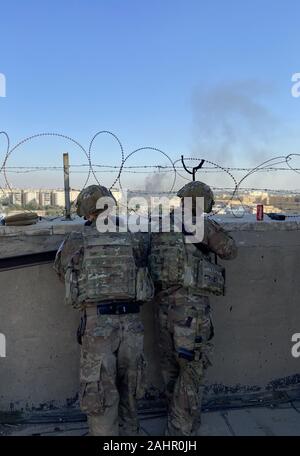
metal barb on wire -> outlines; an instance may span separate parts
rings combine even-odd
[[[200,169],[201,169],[205,161],[203,158],[198,165],[192,168],[192,171],[189,170],[186,166],[184,162],[184,157],[185,156],[181,155],[181,160],[183,167],[185,170],[187,172],[192,175],[193,181],[195,181],[196,172]]]
[[[17,174],[42,170],[57,169],[61,169],[61,167],[49,166],[8,166],[8,160],[13,152],[27,142],[37,138],[48,137],[57,137],[71,142],[78,147],[83,152],[87,162],[81,165],[74,165],[71,167],[87,167],[87,175],[83,189],[87,184],[92,173],[97,183],[101,185],[96,175],[100,172],[117,172],[117,176],[110,186],[111,189],[118,181],[121,191],[122,187],[121,179],[123,172],[136,173],[140,172],[144,173],[144,168],[155,168],[161,173],[172,172],[174,176],[170,190],[162,193],[172,193],[175,187],[177,176],[185,180],[190,178],[178,172],[182,169],[175,165],[181,161],[184,170],[192,176],[193,181],[196,181],[196,172],[202,168],[203,173],[214,172],[225,172],[233,181],[234,187],[223,190],[230,190],[231,195],[227,202],[231,209],[232,215],[238,218],[242,218],[245,214],[247,205],[243,201],[239,193],[240,190],[263,190],[254,188],[242,188],[241,186],[244,181],[254,174],[260,172],[289,171],[293,171],[300,174],[300,168],[295,168],[292,164],[292,158],[300,156],[300,153],[292,153],[288,155],[277,156],[264,161],[253,168],[233,167],[224,166],[214,163],[207,159],[187,157],[182,156],[174,161],[173,161],[168,154],[154,147],[141,147],[129,153],[125,156],[123,145],[117,136],[113,133],[107,130],[101,130],[95,134],[90,142],[88,149],[84,148],[79,142],[69,136],[58,133],[41,133],[33,135],[23,139],[13,147],[10,146],[10,138],[6,132],[0,130],[0,138],[4,135],[6,142],[6,146],[4,152],[3,163],[0,163],[0,177],[5,179],[5,190],[0,184],[0,190],[4,195],[7,189],[12,190],[8,178],[8,172]],[[117,141],[121,153],[119,165],[112,165],[96,164],[92,162],[92,151],[95,139],[102,134],[107,134]],[[146,151],[145,150],[162,154],[171,163],[168,165],[137,165],[125,166],[127,160],[137,153]],[[231,205],[234,198],[238,199],[244,209],[243,214],[239,215],[235,214]],[[246,171],[246,173],[238,182],[231,171]],[[200,163],[194,167],[185,165],[188,160],[194,160]],[[218,214],[220,208],[210,214],[209,217]],[[262,189],[265,191],[279,191],[279,189]],[[300,217],[297,215],[288,215],[285,217]],[[101,171],[95,171],[95,168],[101,168]],[[279,165],[284,163],[285,167],[279,167]],[[80,173],[85,171],[71,171]],[[141,168],[141,171],[137,171],[136,168]],[[292,193],[299,194],[296,190]],[[202,167],[206,162],[206,168]]]

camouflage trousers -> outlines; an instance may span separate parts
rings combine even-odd
[[[86,308],[86,328],[82,341],[80,375],[80,403],[82,411],[87,414],[90,435],[105,436],[130,435],[137,435],[139,426],[137,412],[137,399],[142,396],[144,364],[143,345],[144,330],[139,314],[113,315],[97,315],[96,307]]]
[[[161,368],[165,386],[168,405],[168,415],[166,435],[177,436],[185,436],[196,435],[200,425],[202,394],[204,386],[204,374],[206,369],[210,364],[209,356],[212,349],[211,340],[213,336],[213,329],[208,298],[203,296],[191,296],[182,286],[158,293],[155,302],[156,306],[158,329],[158,337],[161,356]]]

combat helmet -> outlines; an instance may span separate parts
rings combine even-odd
[[[81,217],[87,217],[92,214],[99,213],[102,211],[97,209],[96,205],[99,198],[104,197],[111,197],[114,201],[116,205],[117,203],[111,191],[104,186],[98,185],[90,185],[82,190],[78,196],[75,204],[76,208],[77,215]]]
[[[184,186],[177,192],[177,196],[182,199],[185,197],[204,197],[204,212],[209,213],[212,211],[212,207],[214,204],[214,196],[212,191],[210,187],[206,184],[202,182],[198,181],[193,181],[188,183]]]

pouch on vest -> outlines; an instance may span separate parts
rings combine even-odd
[[[79,295],[78,282],[77,271],[72,268],[74,267],[71,266],[67,268],[65,275],[65,304],[70,305],[76,309],[77,309],[81,308],[81,304],[83,300],[80,300]]]
[[[131,239],[127,233],[91,233],[89,234],[84,234],[84,252],[82,268],[79,278],[80,288],[85,289],[85,300],[88,302],[97,302],[105,300],[136,300],[137,271]]]
[[[225,268],[213,263],[203,255],[199,257],[188,253],[187,264],[185,268],[183,283],[185,287],[189,288],[193,294],[206,295],[212,294],[217,295],[225,295]]]
[[[150,275],[147,267],[141,267],[137,269],[136,286],[136,300],[138,301],[142,301],[146,302],[152,300],[154,296],[154,285],[152,279]]]
[[[65,303],[77,309],[82,308],[82,303],[85,299],[84,288],[80,286],[80,271],[83,257],[82,248],[74,254],[69,263],[66,269],[65,274]]]
[[[220,266],[211,262],[209,256],[205,254],[193,244],[185,244],[184,235],[180,233],[160,233],[152,235],[152,242],[150,260],[151,274],[155,283],[163,289],[176,285],[180,285],[190,290],[193,294],[200,295],[207,295],[211,294],[218,295],[224,295],[225,275],[225,270]]]
[[[184,257],[183,252],[183,242],[181,234],[167,233],[156,233],[152,235],[151,255],[149,255],[149,259],[151,275],[155,284],[159,286],[163,289],[180,284],[182,284],[183,276]]]

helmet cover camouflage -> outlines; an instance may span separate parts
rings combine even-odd
[[[109,197],[113,199],[116,205],[117,204],[115,199],[113,195],[110,190],[103,186],[97,185],[90,185],[82,190],[78,196],[76,202],[76,211],[78,215],[82,217],[82,216],[87,217],[90,215],[99,211],[100,213],[100,210],[96,208],[97,201],[102,197]]]
[[[210,187],[206,184],[202,182],[198,181],[193,181],[188,183],[177,192],[177,196],[181,199],[185,197],[204,197],[204,212],[208,213],[211,212],[214,201],[214,196],[212,191]]]

